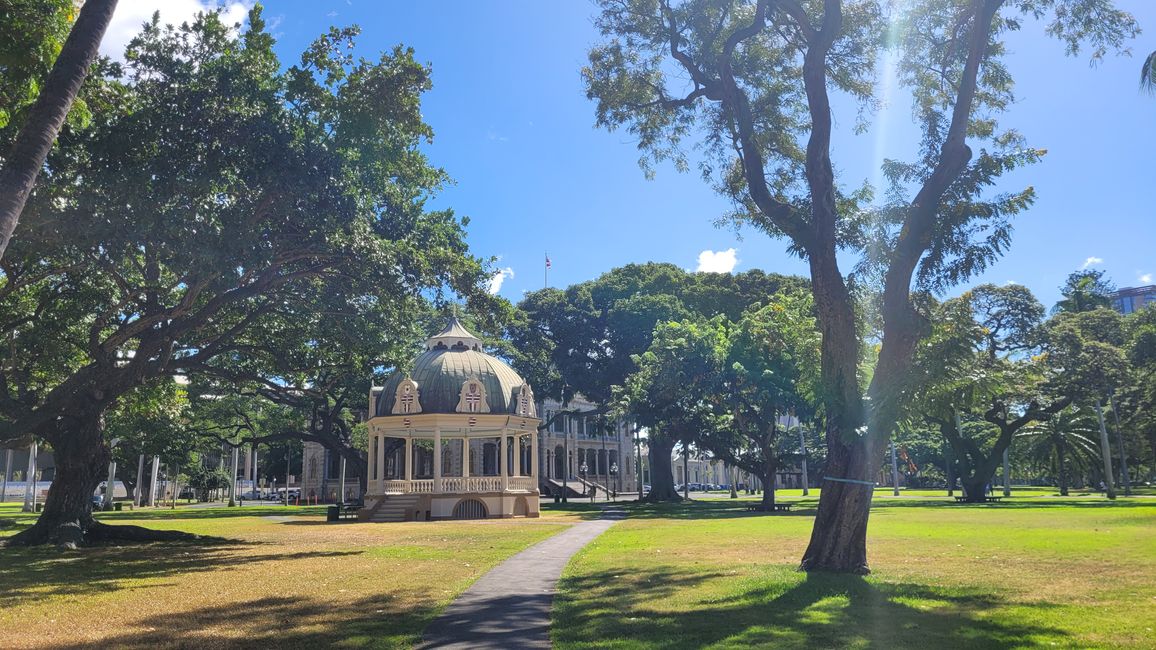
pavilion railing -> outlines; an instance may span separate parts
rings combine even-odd
[[[502,476],[484,476],[482,477],[441,477],[441,493],[502,492]],[[430,494],[435,493],[433,479],[417,479],[412,481],[400,480],[384,480],[383,485],[383,492],[387,494]],[[535,478],[525,476],[510,476],[507,480],[507,489],[517,491],[532,491],[535,487]]]

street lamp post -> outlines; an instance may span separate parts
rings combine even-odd
[[[616,462],[611,464],[609,469],[611,480],[611,485],[616,487],[612,487],[611,493],[612,500],[616,501],[617,485],[614,481],[615,481],[619,469]]]
[[[590,486],[587,480],[587,476],[589,468],[586,462],[584,460],[579,468],[580,473],[584,484],[584,488],[590,495],[591,503],[594,503],[596,495],[594,491],[590,489]]]

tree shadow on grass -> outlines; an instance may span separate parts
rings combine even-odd
[[[901,499],[873,500],[871,509],[923,507],[951,509],[1043,509],[1061,507],[1090,508],[1156,508],[1156,500],[1148,499],[1128,499],[1123,497],[1114,501],[1106,499],[1095,500],[1060,497],[1050,497],[1046,499],[1035,497],[1026,497],[1018,499],[1013,496],[996,503],[963,503],[941,499],[921,499],[913,498]]]
[[[553,639],[556,644],[577,647],[697,648],[702,646],[800,648],[886,647],[963,648],[1028,647],[1071,644],[1065,630],[989,615],[1006,603],[998,595],[972,590],[949,590],[921,584],[893,584],[840,574],[807,574],[798,582],[768,578],[717,599],[705,599],[683,611],[667,611],[654,606],[678,592],[691,592],[706,581],[718,578],[718,573],[692,573],[669,567],[624,576],[614,571],[569,577],[564,582],[554,612]]]
[[[398,603],[386,594],[339,604],[320,599],[279,597],[266,597],[239,604],[192,609],[179,608],[179,613],[126,625],[120,633],[94,641],[70,644],[53,644],[54,648],[93,650],[108,648],[146,649],[175,647],[188,648],[320,648],[342,646],[381,648],[411,647],[436,610],[436,602],[432,600]]]
[[[52,547],[0,548],[0,608],[25,600],[56,595],[79,596],[104,593],[130,587],[126,582],[174,575],[227,570],[238,563],[271,562],[299,559],[356,555],[361,551],[318,551],[287,553],[252,553],[252,547],[260,545],[232,540],[211,539],[194,542],[173,542],[94,547],[72,552],[63,552]]]
[[[754,517],[790,517],[794,516],[813,517],[816,511],[816,504],[812,502],[797,503],[792,501],[780,501],[780,503],[790,503],[793,507],[791,511],[767,512],[751,511],[747,508],[758,503],[754,501],[727,502],[693,501],[678,503],[630,503],[625,508],[630,519],[668,519],[675,520],[730,519]]]
[[[202,519],[213,519],[238,517],[285,516],[317,516],[324,517],[326,513],[325,506],[289,507],[274,505],[211,508],[145,509],[128,511],[96,513],[96,517],[109,523],[118,523],[122,520]]]

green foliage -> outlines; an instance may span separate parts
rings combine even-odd
[[[613,386],[622,385],[635,367],[633,358],[648,349],[655,327],[662,322],[721,316],[736,322],[747,309],[781,290],[806,288],[805,280],[755,270],[737,274],[689,273],[671,264],[648,263],[617,268],[594,280],[562,289],[547,289],[528,294],[518,306],[518,316],[508,329],[516,368],[529,379],[537,394],[567,401],[577,392],[598,403],[609,402]]]
[[[72,0],[10,0],[4,3],[0,23],[0,152],[7,151],[12,138],[23,121],[23,111],[31,106],[39,95],[41,86],[61,50],[77,12],[76,3]],[[69,121],[81,121],[87,110],[82,100],[77,100]]]
[[[1053,308],[1053,313],[1070,312],[1080,312],[1103,308],[1109,308],[1111,304],[1110,294],[1115,288],[1105,276],[1105,271],[1094,269],[1087,269],[1071,273],[1061,288],[1062,299]]]
[[[102,71],[117,94],[84,132],[65,133],[49,162],[50,180],[25,211],[22,234],[5,257],[0,278],[0,313],[11,339],[0,355],[0,438],[30,432],[57,436],[57,415],[68,411],[90,419],[151,378],[180,375],[207,377],[212,395],[324,383],[365,381],[370,371],[404,359],[415,337],[414,318],[448,291],[465,296],[476,294],[485,275],[480,261],[467,254],[463,221],[448,211],[428,211],[425,203],[446,181],[445,173],[429,164],[420,148],[432,135],[421,118],[420,97],[430,86],[429,71],[404,47],[370,61],[348,55],[357,29],[331,30],[306,51],[299,64],[282,68],[258,6],[238,39],[213,11],[184,26],[162,26],[155,19],[128,47],[123,77]],[[365,384],[356,389],[361,406]]]

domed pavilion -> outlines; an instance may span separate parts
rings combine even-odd
[[[483,352],[480,340],[462,326],[455,316],[441,332],[426,340],[426,351],[414,360],[410,372],[394,374],[382,387],[370,390],[368,493],[359,518],[369,521],[406,521],[524,517],[539,516],[537,430],[540,423],[530,385],[504,362]]]

